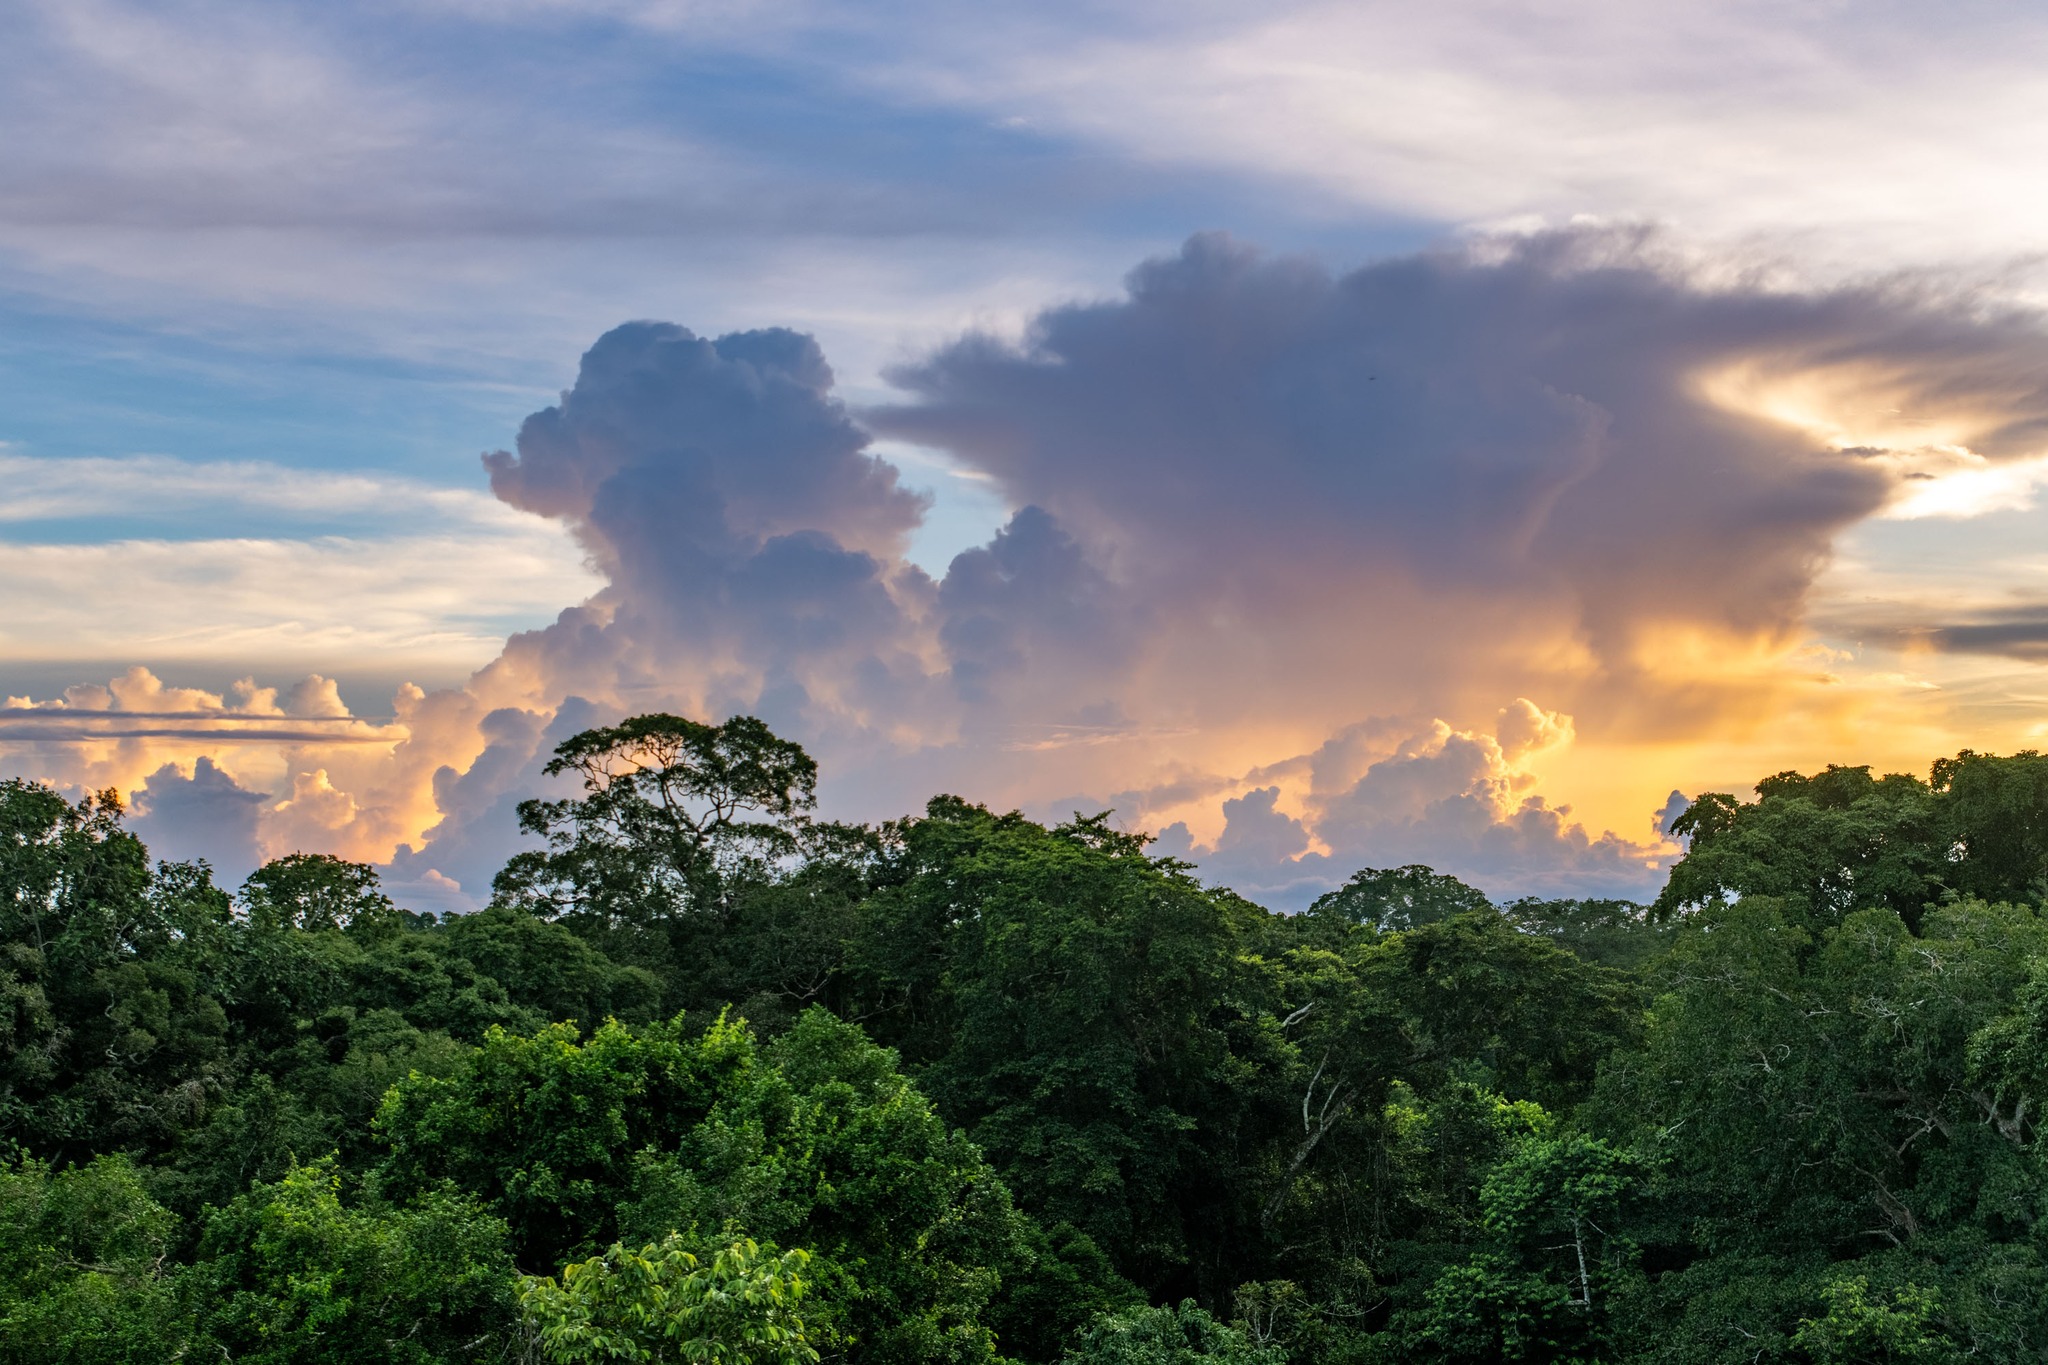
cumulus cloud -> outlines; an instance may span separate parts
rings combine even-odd
[[[1988,461],[2033,455],[2041,446],[2048,344],[2033,317],[1985,318],[1978,309],[1879,287],[1813,294],[1693,284],[1639,235],[1596,231],[1550,234],[1387,261],[1341,277],[1211,235],[1132,273],[1127,298],[1042,313],[1021,345],[974,334],[894,374],[921,402],[871,414],[880,429],[945,447],[996,477],[1016,502],[1040,505],[1093,540],[1127,586],[1163,613],[1249,621],[1253,638],[1347,627],[1348,603],[1373,584],[1361,625],[1405,635],[1400,599],[1471,600],[1545,617],[1548,631],[1590,651],[1589,663],[1640,689],[1644,656],[1673,625],[1746,636],[1788,628],[1836,532],[1882,509],[1902,485],[1883,448],[1830,440],[1864,407],[1904,408],[1888,425],[1951,428]],[[1408,676],[1434,690],[1442,674],[1406,658]]]
[[[248,790],[206,756],[200,756],[188,775],[169,763],[149,775],[136,800],[135,832],[155,851],[185,859],[203,859],[212,867],[217,881],[232,887],[254,870],[262,860],[258,825],[267,794]]]
[[[1420,724],[1378,717],[1347,727],[1310,754],[1267,767],[1259,776],[1307,778],[1293,785],[1298,813],[1281,809],[1282,784],[1254,787],[1220,803],[1225,825],[1211,843],[1198,843],[1184,822],[1162,831],[1161,848],[1197,862],[1207,874],[1266,904],[1296,910],[1359,867],[1424,863],[1449,870],[1498,896],[1541,893],[1641,897],[1654,890],[1672,848],[1654,817],[1645,821],[1640,841],[1611,832],[1590,833],[1566,806],[1554,806],[1533,790],[1538,778],[1521,763],[1543,749],[1570,743],[1571,720],[1519,699],[1499,712],[1493,733],[1456,729],[1440,720]]]
[[[484,463],[500,500],[568,527],[605,585],[543,629],[520,633],[462,688],[399,691],[389,728],[361,727],[319,678],[279,692],[250,682],[229,698],[152,692],[134,678],[107,689],[104,710],[205,711],[207,724],[362,728],[363,745],[294,741],[265,769],[241,759],[242,789],[290,794],[248,802],[263,849],[315,838],[390,862],[394,880],[444,905],[474,903],[513,841],[512,810],[562,736],[636,710],[759,714],[818,753],[833,814],[894,816],[941,789],[1051,817],[1109,805],[1245,892],[1293,906],[1362,865],[1426,861],[1496,891],[1646,893],[1668,855],[1670,772],[1647,777],[1633,809],[1592,822],[1552,795],[1551,775],[1589,747],[1682,741],[1739,718],[1832,707],[1799,650],[1811,582],[1838,535],[1949,468],[1978,470],[2034,459],[2048,418],[2048,341],[2036,319],[1914,282],[1796,293],[1727,271],[1708,279],[1643,235],[1591,230],[1471,242],[1338,275],[1209,235],[1134,271],[1123,297],[1046,309],[1019,338],[969,334],[898,369],[906,403],[850,412],[816,343],[784,329],[704,337],[668,323],[629,323],[599,338],[570,390]],[[935,447],[1002,490],[1014,514],[935,580],[904,557],[926,505],[874,451],[874,432]]]
[[[900,485],[893,467],[867,452],[868,438],[831,394],[833,376],[814,340],[785,330],[738,333],[710,341],[670,324],[634,323],[608,332],[584,357],[577,383],[560,404],[526,419],[516,450],[485,457],[494,492],[514,506],[565,521],[610,582],[586,607],[512,644],[506,662],[606,697],[654,687],[707,711],[772,702],[793,718],[818,701],[856,711],[880,702],[875,689],[900,670],[907,611],[930,592],[929,580],[900,556],[926,501]]]

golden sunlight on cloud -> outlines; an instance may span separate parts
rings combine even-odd
[[[1850,455],[1889,472],[1896,490],[1880,515],[1903,520],[1931,517],[1967,518],[2032,506],[2038,489],[2048,482],[2048,434],[2032,421],[2015,426],[2013,417],[2040,388],[2039,375],[1998,371],[1960,374],[1941,362],[1916,366],[1859,359],[1816,365],[1807,356],[1754,356],[1702,373],[1696,380],[1701,397],[1732,412],[1765,419],[1811,437],[1822,448]]]
[[[0,543],[0,648],[13,664],[147,658],[153,662],[331,670],[342,660],[353,671],[459,678],[495,654],[508,628],[538,621],[599,585],[575,546],[556,526],[506,507],[481,491],[440,489],[386,475],[333,475],[248,463],[202,463],[153,458],[59,461],[0,455],[0,474],[10,488],[0,520],[20,528]],[[37,520],[73,516],[89,505],[101,514],[167,524],[190,518],[260,520],[278,528],[269,535],[141,537],[83,544],[34,540]],[[294,517],[318,519],[306,533],[290,535]]]

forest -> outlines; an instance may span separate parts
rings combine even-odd
[[[1673,825],[1688,849],[1655,903],[1490,898],[1425,866],[1363,870],[1301,914],[1268,913],[1096,812],[1053,827],[941,795],[920,814],[872,827],[817,819],[813,759],[758,721],[643,716],[574,736],[554,755],[562,795],[519,808],[530,846],[499,873],[486,910],[439,920],[392,903],[370,867],[312,853],[275,859],[230,891],[204,865],[152,861],[112,792],[76,799],[32,782],[0,783],[0,1359],[9,1362],[765,1362],[1283,1365],[1296,1362],[2020,1362],[2048,1354],[2048,918],[2048,756],[1956,754],[1921,778],[1846,766],[1766,777],[1751,800],[1704,794]]]

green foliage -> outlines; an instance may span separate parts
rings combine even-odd
[[[178,1267],[168,1262],[177,1230],[174,1215],[148,1198],[134,1167],[122,1156],[104,1156],[53,1176],[47,1166],[30,1160],[0,1171],[0,1361],[11,1365],[62,1361],[72,1365],[149,1365],[178,1357],[192,1336],[192,1325],[178,1281]]]
[[[723,1088],[718,1073],[752,1068],[755,1051],[743,1025],[720,1022],[696,1038],[685,1034],[680,1021],[638,1029],[610,1020],[584,1042],[573,1024],[556,1024],[528,1037],[493,1028],[478,1051],[450,1078],[412,1075],[392,1087],[374,1123],[387,1151],[378,1170],[380,1186],[401,1201],[448,1181],[481,1197],[509,1225],[522,1263],[550,1265],[592,1253],[620,1236],[616,1214],[640,1152],[671,1150],[707,1114]]]
[[[1480,1246],[1463,1260],[1441,1268],[1420,1295],[1408,1294],[1375,1344],[1375,1358],[1470,1362],[1602,1359],[1610,1355],[1616,1339],[1610,1325],[1611,1295],[1634,1287],[1635,1247],[1619,1232],[1645,1181],[1642,1163],[1595,1137],[1555,1129],[1552,1118],[1534,1106],[1501,1104],[1494,1113],[1496,1130],[1506,1139],[1480,1189]]]
[[[1833,923],[1857,909],[1888,908],[1914,926],[1924,905],[1959,895],[1990,901],[2038,901],[2048,894],[2048,758],[2029,750],[2004,758],[1967,751],[1934,763],[1931,784],[1898,773],[1875,779],[1868,768],[1832,766],[1811,778],[1787,771],[1757,783],[1757,800],[1743,805],[1726,794],[1706,794],[1673,823],[1673,833],[1690,840],[1689,854],[1676,866],[1655,908],[1666,915],[1740,895],[1783,900],[1788,914],[1816,925]]]
[[[1364,869],[1354,874],[1343,887],[1318,897],[1310,907],[1310,915],[1325,916],[1383,931],[1400,931],[1494,908],[1484,893],[1454,878],[1418,864],[1391,869]]]
[[[1651,918],[1647,907],[1625,901],[1608,899],[1540,899],[1526,896],[1503,905],[1500,912],[1517,929],[1546,938],[1590,962],[1623,970],[1642,968],[1668,951],[1676,927]]]
[[[809,820],[815,770],[800,749],[746,718],[715,727],[656,715],[575,736],[555,756],[583,793],[525,811],[547,846],[507,869],[497,906],[443,922],[393,906],[369,866],[303,853],[264,866],[230,900],[200,866],[152,865],[110,793],[75,803],[34,784],[0,783],[0,1142],[0,1362],[239,1359],[280,1362],[632,1359],[923,1361],[1573,1361],[1678,1365],[2038,1359],[2048,1338],[2048,919],[2048,758],[1958,754],[1924,782],[1845,767],[1765,779],[1752,802],[1707,793],[1676,825],[1691,846],[1657,905],[1524,898],[1501,905],[1427,867],[1364,870],[1307,915],[1269,915],[1094,814],[1053,828],[941,796],[920,817],[866,829]],[[515,1267],[568,1267],[559,1282],[522,1279]]]
[[[245,913],[253,924],[266,929],[294,928],[309,931],[350,929],[372,935],[400,924],[401,913],[383,892],[375,869],[328,855],[297,853],[265,864],[245,880],[240,898]]]
[[[1241,1328],[1220,1322],[1189,1300],[1176,1307],[1141,1307],[1100,1315],[1083,1331],[1072,1349],[1062,1359],[1062,1365],[1198,1365],[1202,1362],[1215,1362],[1219,1365],[1283,1365],[1285,1354],[1277,1348],[1253,1343]]]
[[[1400,1313],[1374,1343],[1380,1359],[1468,1363],[1599,1360],[1602,1354],[1588,1339],[1587,1313],[1563,1287],[1519,1265],[1512,1257],[1497,1251],[1484,1251],[1436,1276],[1420,1309]]]
[[[2006,1090],[1971,1085],[1972,1068],[1996,1071],[2026,1027],[2026,988],[2048,948],[2048,926],[2034,910],[1965,902],[1928,911],[1917,936],[1890,910],[1857,911],[1816,938],[1770,902],[1753,901],[1699,914],[1679,937],[1643,1051],[1610,1062],[1593,1120],[1661,1154],[1664,1169],[1638,1230],[1649,1263],[1678,1261],[1672,1282],[1645,1294],[1643,1332],[1720,1345],[1688,1359],[1748,1359],[1726,1344],[1742,1335],[1789,1341],[1833,1272],[1877,1276],[1878,1260],[1905,1257],[1886,1277],[1940,1288],[1949,1318],[1986,1359],[2018,1360],[2048,1335],[2048,1297],[2034,1232],[2043,1186],[2019,1105],[2031,1091],[2028,1073],[2005,1073]]]
[[[1691,842],[1686,856],[1676,865],[1655,907],[1663,915],[1719,903],[1730,897],[1764,897],[1779,900],[1795,920],[1817,926],[1835,923],[1856,910],[1886,907],[1913,923],[1923,905],[1936,899],[1947,884],[1950,849],[1942,806],[1927,784],[1904,774],[1874,778],[1867,767],[1831,767],[1810,778],[1791,771],[1758,782],[1756,802],[1741,806],[1721,793],[1704,796],[1673,822],[1672,833]]]
[[[894,1056],[820,1009],[763,1048],[742,1023],[721,1019],[695,1034],[678,1022],[637,1029],[609,1022],[586,1043],[562,1025],[526,1039],[495,1031],[460,1074],[445,1080],[411,1077],[393,1089],[376,1123],[391,1152],[379,1171],[380,1189],[402,1202],[446,1180],[477,1193],[510,1224],[520,1260],[555,1265],[626,1237],[653,1239],[676,1229],[698,1250],[745,1235],[776,1244],[807,1243],[824,1302],[814,1325],[816,1339],[873,1361],[974,1360],[994,1355],[987,1315],[1007,1265],[1029,1266],[1031,1247],[1006,1189],[965,1138],[949,1130],[897,1068]]]
[[[1640,1191],[1645,1175],[1640,1162],[1599,1139],[1576,1133],[1533,1136],[1521,1142],[1484,1182],[1481,1195],[1485,1226],[1501,1245],[1516,1249],[1526,1261],[1544,1265],[1546,1280],[1563,1284],[1571,1305],[1592,1310],[1606,1285],[1626,1267],[1618,1264],[1628,1253],[1605,1229],[1621,1226],[1626,1204]]]
[[[1953,863],[1948,879],[1961,893],[1987,900],[2029,900],[2037,903],[2048,898],[2048,757],[2031,750],[2002,757],[1965,750],[1954,757],[1935,760],[1931,785],[1944,812]]]
[[[198,868],[164,868],[153,880],[142,844],[120,828],[121,805],[111,791],[72,805],[46,788],[12,781],[0,783],[0,1135],[42,1155],[82,1161],[96,1151],[159,1144],[202,1110],[226,1082],[228,1021],[215,990],[220,963],[211,950],[225,932],[229,906]]]
[[[706,1263],[685,1249],[675,1233],[634,1253],[615,1243],[604,1255],[564,1267],[562,1278],[522,1278],[521,1305],[547,1359],[557,1365],[597,1365],[601,1362],[706,1365],[809,1365],[821,1357],[807,1341],[800,1309],[807,1287],[800,1273],[810,1258],[801,1249],[770,1257],[748,1238],[718,1250]]]
[[[404,1208],[344,1205],[341,1176],[330,1161],[294,1168],[275,1184],[256,1186],[208,1218],[191,1278],[205,1330],[227,1358],[269,1365],[316,1361],[336,1365],[425,1365],[489,1357],[509,1343],[513,1309],[512,1272],[503,1225],[462,1194],[433,1190]]]
[[[764,723],[748,716],[711,726],[668,714],[651,714],[576,735],[558,746],[546,775],[577,774],[586,795],[552,801],[530,800],[519,805],[520,828],[546,840],[546,850],[515,855],[493,884],[496,895],[511,903],[584,918],[598,925],[647,925],[687,914],[723,914],[737,885],[761,878],[775,861],[796,852],[801,814],[815,804],[816,765],[798,745],[775,736]]]
[[[1216,1244],[1242,1215],[1231,1196],[1229,1151],[1257,1100],[1249,1080],[1275,1043],[1255,1014],[1268,974],[1247,956],[1264,914],[1233,896],[1205,891],[1173,862],[1146,857],[1141,839],[1115,832],[1100,815],[1052,829],[944,797],[902,831],[904,877],[875,896],[865,960],[873,1025],[924,1066],[920,1080],[950,1119],[965,1126],[1025,1203],[1044,1219],[1081,1229],[1126,1273],[1157,1287],[1190,1263],[1195,1244]]]
[[[1908,1285],[1889,1295],[1873,1295],[1866,1277],[1854,1276],[1830,1281],[1823,1290],[1827,1310],[1823,1318],[1803,1320],[1792,1342],[1809,1353],[1817,1365],[1860,1365],[1864,1362],[1948,1362],[1966,1358],[1933,1326],[1940,1309],[1938,1293]]]

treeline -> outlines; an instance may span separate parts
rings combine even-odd
[[[152,863],[111,793],[74,803],[37,784],[0,785],[0,1360],[29,1362],[1024,1361],[1089,1365],[1421,1361],[2038,1361],[2048,1349],[2048,1177],[2037,1122],[2048,1095],[2048,757],[1958,755],[1921,780],[1846,768],[1766,779],[1753,802],[1705,795],[1677,823],[1691,845],[1656,904],[1525,899],[1502,905],[1427,867],[1367,870],[1299,916],[1268,913],[1093,815],[1053,828],[942,796],[920,816],[873,828],[814,821],[811,759],[752,719],[715,727],[657,715],[575,736],[556,757],[582,794],[520,808],[537,848],[506,866],[487,911],[440,921],[394,906],[369,868],[311,854],[271,862],[230,895],[199,865]]]

